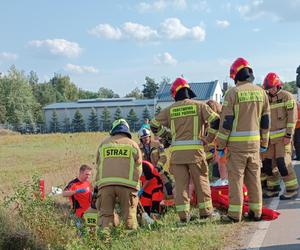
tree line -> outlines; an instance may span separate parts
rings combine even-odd
[[[0,124],[4,124],[11,129],[22,132],[40,132],[45,130],[45,121],[42,108],[51,103],[71,101],[75,101],[79,99],[108,98],[119,98],[119,95],[109,88],[101,87],[96,92],[81,89],[76,86],[67,75],[56,74],[48,81],[40,82],[37,73],[31,70],[28,75],[22,70],[17,69],[13,64],[5,74],[0,74]],[[145,79],[142,90],[136,87],[132,91],[125,95],[125,97],[133,97],[139,99],[150,99],[154,98],[159,88],[159,84],[171,81],[167,78],[163,78],[162,83],[156,83],[155,80],[147,76]],[[73,120],[68,122],[73,131],[82,130],[83,125],[79,128],[74,124],[81,124],[76,121],[80,120],[80,116],[77,112],[77,117],[73,123]],[[102,114],[104,121],[104,129],[111,121],[110,114]],[[134,120],[135,115],[133,109],[128,119]],[[58,131],[64,131],[67,129],[62,130],[64,124],[60,124]],[[90,130],[90,124],[87,124],[85,130]],[[54,124],[56,123],[54,118]]]

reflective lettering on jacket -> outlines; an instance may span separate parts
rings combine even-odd
[[[131,148],[126,146],[126,147],[115,148],[115,147],[108,148],[104,148],[104,158],[113,157],[124,157],[129,158],[131,154]]]

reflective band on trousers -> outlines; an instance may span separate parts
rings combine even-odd
[[[210,200],[208,201],[204,201],[206,202],[199,203],[199,209],[208,209],[212,208],[212,201]]]
[[[297,179],[292,179],[294,180],[286,181],[284,182],[286,187],[289,187],[298,185],[298,183]]]
[[[203,145],[203,142],[200,140],[180,140],[172,142],[171,146],[187,145],[195,145],[200,144],[198,145]]]
[[[184,204],[182,205],[176,205],[175,208],[176,206],[176,211],[179,212],[183,212],[187,211],[187,213],[190,209],[190,204]]]
[[[272,181],[267,180],[267,186],[272,187],[280,185],[280,180]]]
[[[170,149],[171,153],[172,151],[183,150],[198,150],[202,149],[203,151],[204,147],[201,145],[203,144],[201,140],[184,140],[180,141],[176,141],[172,142]]]
[[[285,136],[286,132],[286,129],[282,129],[280,130],[270,131],[270,139],[273,139]]]
[[[249,206],[250,210],[261,210],[262,208],[262,204],[260,203],[249,203]]]
[[[233,212],[241,212],[242,210],[242,205],[234,205],[230,204],[229,207],[228,211]]]

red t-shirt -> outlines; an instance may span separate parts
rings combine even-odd
[[[71,205],[74,210],[75,210],[75,214],[79,217],[82,217],[84,212],[89,208],[91,204],[92,188],[89,181],[82,182],[77,178],[73,179],[75,180],[70,181],[64,190],[67,191],[74,191],[80,189],[86,189],[86,192],[82,193],[77,193],[70,197]]]

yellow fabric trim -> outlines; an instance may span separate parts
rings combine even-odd
[[[178,205],[174,206],[176,207],[176,210],[177,212],[190,211],[190,204],[186,204],[182,205]]]
[[[271,103],[270,108],[273,109],[281,107],[284,107],[285,105],[285,103],[283,102],[281,103],[272,104]]]
[[[171,119],[171,127],[172,141],[175,141],[176,139],[176,135],[175,124],[173,119]]]
[[[234,205],[230,204],[229,207],[228,211],[233,212],[241,212],[242,210],[242,205]]]
[[[270,139],[276,139],[274,138],[284,137],[286,133],[287,132],[279,132],[281,133],[274,134],[270,134]]]
[[[289,187],[298,185],[298,183],[297,179],[292,179],[294,180],[286,181],[284,182],[286,187]]]
[[[260,135],[255,135],[253,136],[243,136],[229,137],[229,141],[236,142],[251,141],[259,141],[260,139]]]
[[[219,132],[217,136],[219,138],[224,140],[228,140],[228,138],[229,136]]]
[[[178,118],[182,117],[189,116],[197,115],[197,109],[196,105],[184,105],[180,106],[174,107],[170,109],[170,115],[171,119]]]
[[[250,210],[261,210],[262,208],[262,204],[260,203],[249,203],[249,206]]]
[[[207,131],[212,134],[215,134],[219,131],[211,128],[207,128],[209,129]]]
[[[174,145],[176,146],[171,146],[170,148],[170,152],[182,150],[202,150],[205,148],[201,145]]]
[[[240,103],[243,102],[262,102],[263,100],[263,94],[261,90],[256,90],[252,91],[246,90],[248,91],[240,91],[236,94],[238,94],[238,100]]]
[[[204,201],[206,202],[199,203],[199,209],[205,209],[208,208],[206,209],[212,208],[212,201],[210,200],[208,201]]]
[[[296,123],[287,123],[287,128],[294,128],[295,124]]]

